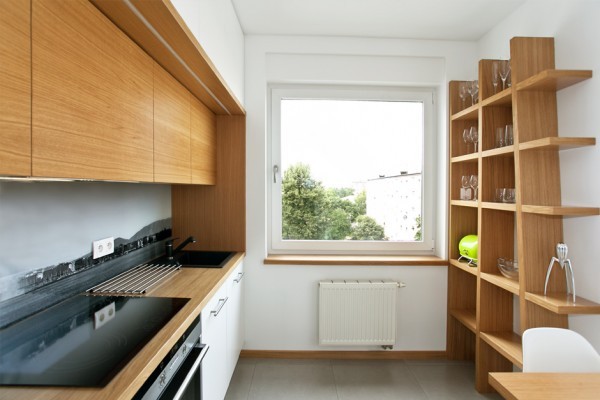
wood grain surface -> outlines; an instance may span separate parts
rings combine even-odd
[[[0,175],[19,176],[31,176],[31,64],[30,17],[30,2],[19,0],[2,0],[0,4],[0,55],[0,108]]]
[[[193,96],[191,98],[191,174],[192,184],[201,184],[212,185],[216,184],[217,170],[217,148],[216,117],[212,111]]]
[[[154,182],[171,183],[191,183],[191,105],[190,94],[186,89],[158,64],[154,63]]]
[[[87,0],[34,0],[32,4],[33,132],[33,175],[40,177],[55,177],[153,182],[153,83],[152,60]]]
[[[489,373],[489,381],[494,388],[507,400],[596,400],[600,397],[600,374],[596,373]]]

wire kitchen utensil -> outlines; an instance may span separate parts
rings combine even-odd
[[[547,287],[549,279],[554,263],[557,262],[563,270],[565,270],[567,289],[567,294],[572,294],[572,300],[574,304],[576,301],[576,297],[574,276],[571,261],[567,258],[568,252],[568,248],[566,244],[562,243],[558,243],[556,247],[557,255],[559,257],[552,257],[549,264],[548,269],[546,276],[544,290],[544,295],[547,296]]]

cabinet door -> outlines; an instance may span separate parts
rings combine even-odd
[[[190,167],[191,163],[190,146],[190,93],[164,69],[155,63],[154,75],[154,182],[175,183],[191,183]]]
[[[153,61],[87,0],[32,0],[32,170],[34,176],[153,182]]]
[[[202,398],[208,400],[222,400],[225,396],[229,382],[227,350],[227,314],[228,308],[227,285],[223,285],[212,298],[202,312],[202,341],[210,347],[202,363]]]
[[[0,175],[27,176],[31,174],[31,55],[30,32],[30,2],[22,0],[1,0],[0,5],[0,57],[0,110]]]
[[[212,185],[216,184],[216,116],[203,104],[195,97],[191,96],[191,171],[193,184],[208,184]]]
[[[228,357],[229,375],[232,375],[238,360],[240,352],[243,346],[245,329],[244,321],[243,304],[244,274],[243,264],[240,263],[236,269],[232,274],[230,278],[229,292],[228,317],[227,333],[228,345]]]

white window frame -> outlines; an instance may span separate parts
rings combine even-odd
[[[268,89],[267,120],[267,175],[266,179],[267,189],[267,241],[269,254],[321,254],[354,255],[368,254],[377,255],[435,255],[435,212],[436,158],[436,148],[434,127],[435,117],[434,112],[435,88],[354,86],[308,85],[292,84],[269,84]],[[422,102],[424,106],[424,118],[421,221],[422,219],[422,242],[370,241],[282,240],[282,185],[283,171],[275,171],[275,166],[281,167],[281,101],[285,99],[313,99],[415,101]]]

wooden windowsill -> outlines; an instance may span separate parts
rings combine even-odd
[[[379,266],[383,265],[388,266],[448,266],[448,260],[433,256],[400,256],[378,255],[312,255],[308,254],[294,255],[278,255],[270,254],[264,260],[264,264],[275,265],[364,265]]]

